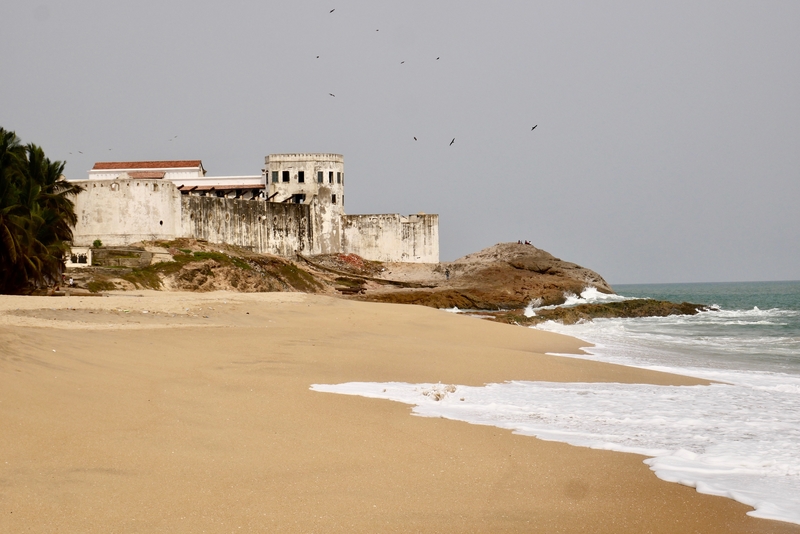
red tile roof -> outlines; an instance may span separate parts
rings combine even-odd
[[[201,160],[175,160],[171,161],[150,161],[128,162],[96,162],[93,167],[93,170],[117,170],[132,169],[155,168],[194,168],[203,166]]]

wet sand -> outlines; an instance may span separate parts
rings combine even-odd
[[[411,306],[366,303],[302,294],[173,293],[146,292],[105,297],[0,297],[0,532],[800,532],[800,526],[747,517],[748,506],[657,479],[638,455],[586,449],[512,434],[508,431],[446,420],[410,416],[411,407],[397,403],[309,391],[310,384],[356,381],[436,382],[473,385],[510,380],[592,381],[696,385],[700,380],[569,358],[546,356],[543,352],[576,352],[582,343],[572,338]]]

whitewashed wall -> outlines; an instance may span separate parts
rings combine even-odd
[[[315,230],[312,224],[309,205],[280,204],[255,200],[243,200],[211,197],[187,196],[181,197],[182,225],[181,236],[206,240],[212,243],[225,243],[245,248],[257,253],[266,253],[288,257],[292,257],[296,251],[306,255],[315,254],[314,247]]]
[[[354,253],[366,259],[377,261],[426,263],[439,263],[438,215],[428,214],[411,215],[407,217],[396,214],[373,214],[371,215],[345,215],[342,219],[342,248],[345,253]]]
[[[93,180],[76,182],[86,189],[75,198],[75,209],[78,221],[74,230],[73,243],[77,246],[90,246],[95,239],[100,239],[104,245],[117,246],[145,240],[172,240],[180,234],[180,193],[173,183],[155,179],[115,180]]]

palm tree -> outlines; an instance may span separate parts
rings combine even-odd
[[[68,182],[63,175],[65,163],[48,159],[41,148],[33,144],[22,146],[14,133],[0,128],[0,267],[0,293],[24,292],[59,281],[64,267],[64,259],[73,236],[72,228],[77,221],[71,197],[82,191],[81,187]]]
[[[22,265],[22,247],[20,241],[20,236],[24,219],[24,211],[19,204],[19,186],[23,179],[21,162],[24,157],[24,149],[15,133],[0,128],[0,268],[0,292],[5,292],[8,287],[16,285],[13,281],[17,276]]]

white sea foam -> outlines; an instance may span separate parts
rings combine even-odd
[[[312,390],[392,400],[414,405],[413,413],[420,416],[440,417],[509,429],[516,433],[593,448],[637,453],[653,457],[646,461],[659,478],[695,487],[699,492],[729,497],[756,508],[750,515],[800,524],[800,378],[786,390],[720,384],[686,387],[596,383],[512,382],[479,387],[397,383],[351,383],[335,385],[313,385]],[[777,417],[771,408],[779,405],[785,417]],[[762,377],[764,386],[771,383],[772,377]]]
[[[800,524],[800,327],[800,310],[767,307],[731,310],[717,309],[692,316],[672,316],[663,318],[601,319],[568,326],[548,321],[535,328],[571,335],[595,344],[583,355],[564,355],[704,378],[716,382],[710,386],[670,387],[647,385],[523,382],[491,384],[484,387],[448,386],[439,384],[361,383],[311,386],[315,390],[394,400],[413,405],[415,415],[447,418],[509,429],[515,432],[575,445],[649,455],[647,463],[659,478],[695,487],[700,492],[728,497],[754,507],[750,515]],[[603,294],[590,287],[579,296],[567,296],[566,305],[627,299]],[[785,302],[794,287],[751,285],[732,287],[764,295],[771,291]],[[528,316],[534,315],[542,303],[533,301],[525,310]],[[731,299],[730,286],[710,287],[729,291],[724,297]]]
[[[537,310],[553,309],[564,307],[573,307],[581,304],[611,302],[619,302],[627,300],[633,300],[636,298],[613,294],[608,294],[600,292],[597,288],[591,286],[584,289],[579,296],[570,292],[564,292],[565,301],[563,304],[542,306],[542,300],[538,298],[532,300],[524,310],[525,317],[531,317],[535,316]]]

